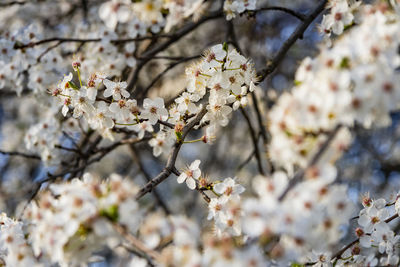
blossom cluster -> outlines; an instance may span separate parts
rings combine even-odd
[[[58,122],[54,117],[51,117],[45,121],[41,122],[30,127],[25,136],[25,142],[27,149],[35,153],[38,153],[41,157],[42,161],[50,165],[58,162],[59,154],[59,150],[55,146],[59,144],[60,134],[60,126]]]
[[[31,152],[40,155],[41,160],[47,166],[54,166],[60,163],[63,155],[62,149],[64,144],[68,147],[72,145],[70,140],[74,140],[73,136],[79,131],[78,121],[74,118],[70,118],[60,123],[56,118],[57,110],[48,110],[49,113],[36,124],[30,126],[25,134],[24,141],[26,148]]]
[[[226,20],[230,20],[236,17],[236,14],[240,14],[246,11],[247,10],[256,10],[257,0],[225,0],[223,8],[224,8],[224,12],[226,13]]]
[[[25,78],[24,72],[26,72],[29,77],[29,81],[27,87],[32,90],[37,92],[39,88],[49,86],[56,81],[58,73],[63,70],[60,66],[62,66],[63,59],[59,54],[52,51],[43,55],[42,54],[45,50],[45,48],[36,49],[32,48],[20,49],[15,49],[16,44],[28,43],[37,41],[41,39],[43,29],[34,24],[28,26],[12,32],[8,32],[6,36],[0,36],[0,89],[6,88],[10,88],[19,95],[23,92],[25,84],[24,80]],[[36,64],[39,60],[41,64]]]
[[[201,177],[201,171],[199,167],[200,163],[200,160],[194,160],[188,168],[187,170],[183,171],[177,179],[178,183],[186,182],[187,186],[192,190],[196,189],[203,190],[210,190],[217,196],[210,199],[209,206],[209,212],[207,218],[209,220],[214,219],[217,236],[221,236],[225,233],[229,236],[241,236],[241,227],[240,223],[241,219],[241,207],[240,196],[246,189],[241,185],[236,183],[235,179],[227,178],[220,182],[217,181],[209,183],[208,179]]]
[[[328,6],[329,10],[329,14],[324,15],[320,26],[320,30],[324,33],[326,37],[330,37],[332,33],[336,35],[341,35],[346,27],[350,26],[354,23],[355,19],[354,12],[355,14],[362,1],[352,0],[330,0]]]
[[[0,256],[2,260],[1,265],[5,264],[8,266],[39,266],[37,260],[34,256],[32,249],[29,245],[28,241],[26,238],[26,230],[22,222],[14,220],[8,217],[5,213],[1,213],[0,216]]]
[[[400,240],[400,236],[390,229],[390,217],[396,215],[392,218],[398,217],[398,210],[399,202],[398,200],[392,203],[388,203],[384,198],[376,199],[371,199],[367,193],[362,199],[362,205],[365,207],[359,212],[358,221],[359,227],[355,229],[355,233],[358,238],[359,242],[343,253],[341,264],[360,264],[372,266],[381,265],[385,266],[390,265],[397,265],[399,261],[398,250]],[[377,257],[375,257],[376,253],[380,253],[379,262]],[[392,209],[394,204],[396,204],[396,210]]]
[[[338,174],[335,164],[352,141],[351,127],[355,125],[371,128],[390,125],[390,112],[399,107],[399,55],[400,25],[398,16],[391,10],[367,6],[359,7],[359,1],[331,0],[328,6],[330,13],[323,18],[322,26],[327,34],[340,34],[355,21],[355,11],[361,19],[330,47],[323,46],[318,57],[305,59],[296,73],[295,84],[290,93],[284,92],[269,113],[268,128],[272,137],[267,151],[276,170],[272,174],[252,176],[251,187],[245,189],[234,177],[211,182],[202,175],[198,158],[176,178],[179,184],[185,183],[192,193],[201,193],[208,203],[202,203],[205,213],[188,217],[158,210],[145,213],[136,198],[138,190],[132,182],[113,174],[104,182],[87,173],[83,178],[49,185],[25,209],[22,222],[11,219],[4,214],[0,215],[0,265],[15,266],[75,266],[88,263],[93,253],[107,246],[114,251],[124,248],[129,235],[143,243],[150,259],[135,257],[129,262],[133,266],[146,266],[148,260],[159,266],[284,266],[302,264],[319,266],[376,265],[397,265],[399,261],[399,237],[389,223],[400,215],[400,198],[394,194],[390,200],[371,198],[365,194],[358,217],[346,184],[334,183]],[[137,134],[138,140],[147,139],[156,157],[169,152],[173,145],[199,141],[209,143],[221,127],[227,126],[232,112],[248,105],[248,94],[256,89],[257,79],[253,63],[226,44],[215,45],[205,52],[202,59],[186,69],[187,88],[168,106],[161,97],[133,99],[127,83],[117,78],[126,66],[135,67],[135,42],[115,46],[116,32],[126,30],[129,37],[146,36],[147,31],[153,32],[168,31],[199,9],[206,1],[195,0],[173,1],[148,1],[110,0],[90,12],[98,14],[109,29],[97,28],[103,35],[100,41],[83,46],[72,65],[76,75],[69,73],[53,87],[55,73],[67,73],[63,64],[52,66],[60,60],[57,53],[50,52],[35,54],[30,46],[23,50],[13,49],[19,45],[35,41],[41,30],[11,36],[0,40],[0,48],[6,48],[0,55],[0,70],[7,73],[0,77],[0,87],[22,82],[21,74],[27,70],[31,88],[47,88],[57,102],[56,108],[65,118],[57,121],[54,113],[29,129],[25,141],[29,150],[40,155],[43,161],[56,165],[61,159],[59,149],[63,144],[62,132],[68,129],[75,133],[79,131],[77,125],[95,130],[104,137],[113,140],[119,131]],[[226,0],[223,5],[228,19],[249,10],[255,10],[256,1]],[[354,233],[357,240],[340,255],[332,253],[332,247],[337,247],[350,223],[357,221],[358,226]],[[187,126],[197,119],[194,129],[206,129],[201,139],[185,141]],[[10,72],[16,61],[21,63],[19,71]],[[312,158],[322,150],[323,154],[316,161]],[[118,231],[119,226],[126,230],[125,235]],[[203,225],[204,216],[211,222]]]
[[[215,223],[216,231],[217,236],[222,236],[225,232],[229,236],[237,236],[241,235],[241,227],[240,223],[242,215],[241,207],[240,196],[246,189],[241,185],[236,183],[235,179],[229,178],[225,178],[221,183],[216,183],[213,187],[213,192],[216,192],[217,197],[211,199],[209,206],[208,220],[214,219]]]
[[[73,66],[78,74],[79,85],[73,81],[73,74],[71,73],[63,78],[51,94],[59,99],[62,106],[62,113],[65,117],[71,109],[73,118],[79,118],[83,116],[91,128],[97,130],[106,138],[113,139],[112,131],[113,127],[123,127],[136,132],[141,140],[147,132],[153,134],[155,124],[165,122],[160,127],[159,131],[149,142],[155,156],[168,152],[174,143],[176,136],[180,136],[185,125],[192,120],[194,115],[201,110],[202,104],[195,105],[209,92],[208,103],[206,107],[207,111],[201,122],[208,123],[206,134],[201,140],[207,143],[214,136],[219,126],[226,126],[229,121],[229,114],[233,111],[248,104],[247,94],[256,88],[255,84],[256,80],[253,64],[234,49],[228,49],[227,45],[220,44],[213,47],[205,53],[203,60],[187,69],[186,73],[188,81],[187,92],[183,92],[175,101],[176,105],[171,106],[167,111],[163,99],[159,97],[153,99],[145,98],[143,102],[143,108],[139,107],[136,99],[129,99],[130,94],[126,89],[128,83],[111,81],[103,74],[98,72],[91,74],[84,84],[80,75],[81,62],[74,62]],[[105,86],[103,93],[104,98],[98,97],[100,86]]]
[[[26,209],[24,215],[25,224],[29,232],[29,243],[35,256],[45,262],[45,258],[49,263],[77,265],[87,261],[93,252],[107,245],[113,248],[121,242],[122,238],[118,232],[114,229],[113,224],[119,224],[132,233],[137,230],[142,216],[135,198],[137,191],[136,186],[128,180],[113,174],[107,181],[103,182],[86,172],[82,180],[74,179],[69,182],[50,185],[50,190],[41,193],[37,202],[32,202]],[[7,257],[17,257],[12,254],[19,250],[9,250]],[[26,265],[14,265],[7,262],[11,266],[28,266]]]
[[[29,16],[25,19],[31,20],[29,25],[23,22],[10,25],[6,30],[1,32],[0,39],[0,89],[9,88],[20,95],[27,87],[36,93],[44,93],[45,89],[53,87],[56,83],[60,73],[65,73],[68,67],[64,54],[75,54],[86,68],[85,72],[103,71],[111,75],[118,75],[127,67],[135,67],[136,61],[134,54],[137,45],[132,41],[127,41],[119,45],[111,41],[123,37],[130,39],[147,36],[149,31],[157,34],[163,29],[167,32],[185,19],[202,10],[204,5],[203,0],[169,1],[157,0],[131,1],[125,0],[114,0],[105,2],[100,5],[90,4],[90,16],[82,18],[92,23],[80,23],[75,27],[69,28],[62,24],[58,27],[47,27],[38,20],[34,19],[36,12],[42,16],[47,7],[51,9],[52,5],[45,3],[36,5],[33,1],[25,3],[18,9],[11,7],[2,9],[2,17],[6,18],[28,9]],[[36,46],[35,43],[44,39],[60,35],[71,36],[84,39],[99,38],[99,42],[90,42],[84,45],[75,43],[51,46]],[[68,7],[73,8],[73,4],[68,1],[60,1],[52,6],[62,10]],[[24,81],[28,76],[28,84],[26,88]],[[62,32],[54,30],[62,27]],[[21,28],[21,24],[28,25]]]
[[[399,107],[399,76],[396,69],[399,63],[398,47],[400,30],[398,20],[389,10],[385,13],[368,6],[361,11],[365,14],[363,21],[355,30],[351,30],[334,44],[332,48],[326,48],[314,59],[306,58],[301,64],[295,75],[295,86],[290,93],[284,93],[279,99],[277,104],[270,113],[272,140],[270,146],[270,156],[277,165],[291,166],[296,165],[304,167],[328,133],[332,131],[337,125],[343,125],[351,127],[358,124],[367,128],[387,126],[391,123],[390,112]],[[350,134],[343,129],[337,136],[333,146],[339,152],[345,148],[350,140]],[[371,34],[377,38],[370,38]]]
[[[127,23],[135,25],[136,29],[140,29],[146,32],[148,28],[154,33],[158,33],[163,27],[166,32],[170,31],[172,27],[180,23],[185,19],[189,17],[203,6],[203,0],[166,1],[162,0],[150,0],[134,1],[134,2],[127,0],[112,0],[104,3],[100,6],[99,11],[100,18],[103,20],[107,27],[113,30],[116,28],[118,23]]]

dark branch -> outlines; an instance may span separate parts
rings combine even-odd
[[[136,199],[139,199],[152,190],[159,184],[169,177],[172,172],[176,173],[175,164],[178,154],[185,138],[190,131],[195,125],[199,123],[206,113],[207,111],[205,107],[204,107],[189,124],[186,125],[183,131],[182,135],[182,139],[180,142],[176,142],[168,158],[167,163],[164,169],[155,177],[145,185],[141,188],[136,197]]]
[[[259,82],[262,82],[267,76],[273,72],[282,61],[288,51],[294,44],[298,39],[301,39],[304,33],[309,26],[319,15],[325,8],[327,0],[321,0],[315,10],[305,19],[303,21],[296,29],[292,34],[284,43],[274,58],[267,64],[267,68],[261,71],[258,75],[260,78]]]
[[[136,149],[133,145],[130,145],[130,150],[134,159],[138,166],[140,171],[143,175],[147,182],[151,181],[151,177],[150,175],[145,168],[142,162],[140,155]],[[171,214],[171,212],[170,210],[163,199],[162,198],[157,190],[157,188],[155,188],[152,192],[153,195],[157,202],[167,215]]]
[[[133,89],[137,81],[140,72],[144,65],[150,61],[155,55],[164,50],[174,43],[178,41],[183,37],[194,30],[201,25],[206,22],[210,20],[223,17],[223,11],[216,11],[211,13],[207,16],[201,18],[201,19],[194,23],[189,24],[170,36],[171,38],[163,43],[157,46],[153,49],[148,51],[140,56],[144,58],[131,72],[128,78],[128,85],[126,89],[134,94],[137,93]]]
[[[201,55],[195,55],[197,56],[193,56],[184,58],[181,59],[176,62],[172,63],[165,69],[155,77],[152,81],[140,94],[142,97],[146,95],[151,88],[170,70],[182,63],[201,57]]]
[[[333,260],[335,259],[339,259],[345,251],[351,247],[355,244],[359,242],[359,238],[357,238],[357,239],[353,241],[347,245],[343,248],[333,255],[331,259]],[[394,215],[388,218],[383,222],[388,223],[393,220],[399,217],[399,215],[397,214]]]
[[[26,1],[9,1],[11,2],[1,3],[0,2],[0,7],[7,7],[13,5],[23,5],[27,3]]]
[[[302,21],[306,20],[307,18],[306,16],[300,13],[288,8],[275,6],[271,6],[269,7],[265,7],[257,9],[252,11],[247,11],[250,12],[257,12],[257,13],[261,11],[281,11],[291,15],[296,18]]]
[[[6,155],[9,156],[16,156],[28,158],[34,159],[41,160],[41,157],[37,155],[24,153],[23,152],[11,151],[4,151],[0,150],[0,154]]]
[[[99,42],[103,39],[99,38],[89,38],[85,39],[75,38],[51,37],[53,38],[44,39],[36,42],[32,42],[25,44],[23,44],[16,42],[13,49],[17,49],[32,48],[32,47],[56,41],[60,43],[80,43]],[[109,41],[112,43],[117,44],[129,42],[140,41],[152,39],[163,38],[170,38],[170,36],[168,35],[158,34],[160,35],[146,36],[133,38],[121,39],[116,39]]]
[[[257,160],[257,164],[258,168],[260,174],[265,175],[265,173],[262,166],[262,161],[261,156],[259,150],[258,143],[258,139],[256,135],[256,133],[253,127],[250,119],[247,113],[244,108],[241,107],[240,110],[242,114],[246,120],[250,133],[251,140],[252,140],[255,153],[255,156]]]

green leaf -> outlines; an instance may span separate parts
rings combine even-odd
[[[74,82],[69,81],[68,83],[71,88],[75,90],[79,90],[78,86],[73,83]]]
[[[109,207],[100,211],[100,215],[107,218],[113,222],[115,222],[117,221],[119,216],[118,211],[118,207],[117,205],[113,205]]]
[[[182,140],[182,132],[175,132],[176,137],[178,142],[181,142]]]
[[[223,50],[227,52],[228,52],[228,44],[229,43],[225,42],[223,44]]]
[[[297,86],[301,85],[303,83],[301,81],[295,80],[294,81],[294,85]]]
[[[339,67],[343,69],[347,69],[350,68],[350,59],[347,57],[343,57],[340,63]]]

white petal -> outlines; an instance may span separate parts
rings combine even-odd
[[[194,179],[190,178],[188,178],[187,180],[186,178],[186,183],[189,188],[193,190],[196,188],[196,183]]]
[[[127,98],[131,95],[130,94],[129,92],[125,90],[121,90],[122,97],[123,95],[126,99]]]
[[[112,89],[107,88],[104,92],[103,94],[105,98],[106,96],[106,98],[111,96],[112,94]]]
[[[197,160],[193,161],[190,166],[190,170],[193,170],[198,169],[201,162],[198,158]]]
[[[118,103],[114,102],[110,104],[109,109],[111,112],[116,113],[120,112],[120,109]]]
[[[187,176],[185,173],[183,173],[177,178],[177,182],[181,184],[182,183],[186,180]]]
[[[193,173],[192,177],[196,179],[198,179],[201,175],[201,171],[198,169],[194,170],[193,169]]]
[[[161,108],[162,107],[163,109],[164,105],[164,101],[163,98],[158,97],[154,99],[154,104],[155,102],[156,106]]]

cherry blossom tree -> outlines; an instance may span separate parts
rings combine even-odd
[[[399,112],[400,102],[400,2],[395,0],[362,1],[358,0],[214,0],[51,0],[5,1],[0,4],[0,266],[311,266],[399,266],[400,240],[400,176]]]

